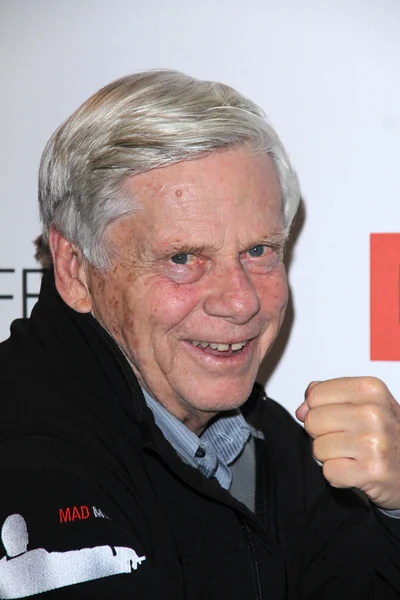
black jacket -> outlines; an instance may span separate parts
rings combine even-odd
[[[40,298],[29,320],[18,320],[12,325],[10,338],[0,346],[0,457],[1,473],[0,522],[3,545],[0,549],[0,598],[21,598],[44,592],[42,598],[131,598],[137,600],[245,600],[316,599],[400,599],[400,520],[385,517],[350,490],[334,490],[327,484],[311,455],[309,438],[284,409],[266,397],[258,385],[242,410],[247,420],[264,433],[266,441],[256,440],[257,487],[255,515],[216,483],[181,461],[157,428],[134,375],[116,344],[91,316],[79,314],[67,307],[57,294],[51,273],[45,275]],[[28,548],[20,541],[29,534]]]

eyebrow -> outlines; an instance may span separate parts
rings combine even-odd
[[[211,250],[216,250],[210,245],[195,245],[177,241],[178,242],[166,243],[164,249],[160,253],[167,255],[182,254],[192,254],[199,255]],[[288,230],[281,230],[280,232],[268,235],[264,237],[256,238],[249,243],[245,245],[241,251],[245,251],[254,247],[261,245],[263,245],[278,249],[284,247],[288,237]]]
[[[183,242],[181,243],[176,243],[172,244],[164,250],[169,254],[201,254],[208,249],[210,249],[208,246],[202,245],[201,246],[189,245]]]
[[[284,229],[279,232],[263,237],[257,239],[248,246],[246,248],[252,248],[261,245],[269,246],[269,247],[278,249],[279,248],[284,248],[285,245],[288,239],[288,235],[289,233],[288,229]]]

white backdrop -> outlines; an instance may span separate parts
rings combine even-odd
[[[344,375],[370,374],[383,378],[400,399],[399,363],[369,361],[369,232],[400,231],[400,0],[202,0],[0,0],[0,153],[0,339],[7,338],[10,320],[22,315],[23,297],[22,278],[24,269],[35,268],[32,240],[39,232],[36,201],[36,172],[42,149],[53,130],[91,93],[115,78],[134,71],[158,67],[179,69],[197,77],[225,81],[263,106],[287,147],[301,179],[305,215],[289,271],[295,312],[269,362],[275,368],[267,383],[268,392],[294,412],[309,381]],[[36,293],[39,283],[33,274],[27,275],[27,293]],[[30,310],[35,298],[27,301]]]

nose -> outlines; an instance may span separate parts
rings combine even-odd
[[[224,318],[238,324],[245,324],[260,310],[260,301],[255,287],[249,278],[242,265],[239,263],[229,267],[225,266],[215,270],[212,276],[212,281],[208,281],[208,291],[203,306],[206,313],[211,316],[220,317]]]

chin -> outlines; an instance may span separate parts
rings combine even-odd
[[[205,396],[198,396],[194,398],[193,397],[187,402],[191,408],[199,412],[214,413],[224,412],[238,409],[246,402],[252,390],[253,383],[245,389],[241,386],[240,391],[239,389],[235,390],[235,393],[225,394],[217,400],[215,399],[216,393]]]

